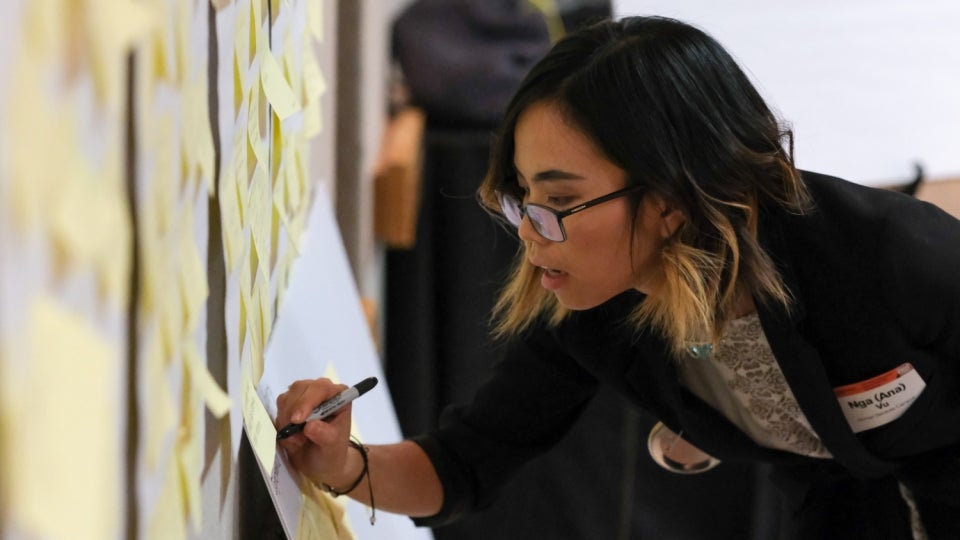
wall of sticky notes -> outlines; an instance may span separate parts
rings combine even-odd
[[[5,536],[47,538],[117,538],[125,530],[127,386],[133,228],[130,219],[125,170],[125,139],[126,49],[150,26],[151,16],[134,2],[118,2],[107,17],[92,19],[84,2],[17,2],[4,4],[2,82],[0,95],[0,387],[0,525]]]
[[[0,30],[0,216],[0,538],[156,539],[240,537],[238,470],[245,415],[262,417],[266,410],[246,392],[264,371],[264,353],[299,250],[321,177],[332,178],[333,163],[316,162],[316,156],[333,156],[334,131],[324,124],[331,100],[326,88],[335,64],[327,41],[336,21],[335,0],[3,0]],[[312,516],[330,504],[316,492],[306,499]]]

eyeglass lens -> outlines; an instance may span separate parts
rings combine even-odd
[[[503,216],[515,227],[519,227],[522,220],[523,214],[520,202],[515,197],[501,193],[497,194]]]
[[[547,208],[536,205],[528,205],[524,207],[514,196],[500,193],[498,197],[503,215],[515,228],[520,226],[523,215],[526,214],[530,220],[531,224],[538,234],[549,240],[556,241],[564,241],[564,236],[557,214]]]
[[[561,227],[557,214],[546,208],[535,205],[528,205],[525,209],[527,215],[530,219],[533,226],[537,233],[549,240],[558,242],[564,240],[564,236]]]

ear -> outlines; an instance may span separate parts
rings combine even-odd
[[[661,237],[666,239],[674,235],[681,225],[686,221],[686,217],[680,210],[675,208],[659,195],[650,195],[653,208],[657,216],[657,222]]]

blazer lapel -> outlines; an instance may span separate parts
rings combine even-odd
[[[780,221],[768,213],[761,241],[776,264],[788,289],[794,296],[795,302],[789,311],[780,305],[768,306],[756,301],[758,314],[764,331],[776,359],[801,408],[814,430],[837,462],[858,474],[870,477],[881,476],[890,472],[896,465],[875,456],[864,447],[850,428],[839,406],[819,352],[804,338],[798,328],[799,324],[807,315],[803,300],[803,294],[793,270],[793,262],[779,226]]]

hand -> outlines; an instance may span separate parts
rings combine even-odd
[[[347,470],[350,464],[348,457],[348,441],[350,433],[352,404],[348,404],[334,415],[322,421],[312,421],[307,423],[301,432],[281,440],[280,444],[294,467],[316,483],[324,483],[336,487],[350,484],[359,472]],[[334,383],[328,379],[321,379],[296,381],[282,394],[277,398],[277,409],[276,425],[279,430],[290,423],[302,423],[317,405],[343,391],[347,386]]]

